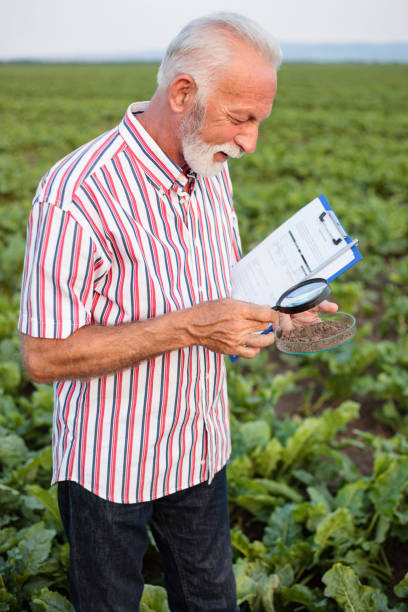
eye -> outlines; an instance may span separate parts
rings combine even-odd
[[[239,119],[234,117],[230,116],[230,121],[235,125],[237,125],[242,124],[246,122],[246,120]]]

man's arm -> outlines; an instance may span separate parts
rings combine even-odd
[[[263,347],[273,344],[274,334],[261,335],[254,332],[265,331],[271,322],[277,322],[277,313],[268,306],[261,306],[230,299],[223,299],[201,303],[188,309],[169,313],[152,319],[114,326],[103,326],[91,325],[82,327],[65,339],[53,339],[37,338],[22,334],[22,348],[24,365],[30,378],[37,382],[48,382],[67,379],[88,379],[114,373],[135,366],[140,362],[171,351],[194,345],[202,345],[215,352],[249,358],[255,357]]]

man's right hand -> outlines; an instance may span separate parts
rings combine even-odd
[[[255,332],[266,331],[271,323],[278,323],[278,313],[269,306],[262,306],[232,299],[219,300],[203,302],[189,309],[187,321],[187,330],[192,340],[191,344],[201,345],[215,352],[248,358],[254,358],[262,348],[272,345],[275,341],[274,334],[260,334]]]

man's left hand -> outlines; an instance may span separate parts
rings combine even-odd
[[[309,310],[292,315],[281,313],[279,313],[279,326],[290,324],[286,329],[289,329],[318,322],[320,320],[318,314],[319,312],[328,313],[335,313],[338,309],[338,304],[324,300],[320,304]]]

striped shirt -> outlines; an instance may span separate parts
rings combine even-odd
[[[239,237],[227,166],[214,178],[197,177],[189,194],[183,188],[188,180],[137,121],[136,114],[143,111],[148,103],[131,104],[119,126],[76,150],[53,166],[43,178],[37,190],[29,220],[19,323],[20,332],[36,337],[64,339],[84,325],[114,325],[151,318],[208,300],[229,297],[231,292],[230,269],[240,256]],[[54,385],[53,448],[53,482],[71,479],[101,497],[115,502],[130,503],[152,500],[208,480],[225,465],[230,454],[230,434],[225,365],[222,356],[201,346],[192,346],[151,359],[116,374],[84,381],[78,380],[58,381]]]

